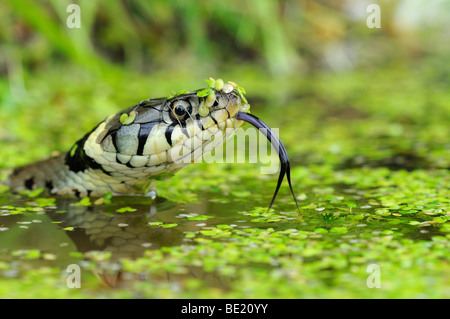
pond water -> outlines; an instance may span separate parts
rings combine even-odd
[[[6,283],[15,279],[29,280],[30,273],[52,268],[53,272],[42,277],[53,277],[59,290],[65,289],[70,297],[70,264],[80,268],[83,296],[99,297],[113,295],[117,292],[125,293],[124,297],[189,296],[185,289],[193,286],[199,295],[213,292],[219,296],[259,296],[253,277],[244,291],[240,286],[243,274],[265,272],[269,282],[278,277],[282,281],[292,277],[298,284],[306,285],[303,271],[312,280],[322,282],[315,288],[326,287],[332,290],[343,284],[340,278],[368,291],[364,270],[370,265],[404,263],[403,267],[413,267],[421,253],[429,250],[442,253],[436,261],[443,261],[447,253],[444,243],[432,239],[446,236],[437,226],[427,222],[429,215],[438,216],[433,213],[420,216],[403,214],[401,218],[386,214],[377,200],[365,198],[366,192],[340,184],[308,190],[312,197],[298,196],[302,206],[302,215],[295,211],[288,190],[282,194],[277,209],[268,211],[264,206],[270,199],[270,192],[252,201],[252,191],[245,195],[246,201],[237,196],[203,192],[196,203],[179,204],[162,198],[153,199],[142,196],[113,197],[111,201],[105,199],[86,201],[41,197],[35,194],[12,194],[4,191],[0,198],[0,251],[2,258],[0,272]],[[152,293],[147,290],[155,285],[160,292]],[[55,283],[41,279],[50,289]],[[385,250],[393,255],[383,256]],[[288,293],[293,289],[286,284]],[[406,251],[413,254],[407,258]]]

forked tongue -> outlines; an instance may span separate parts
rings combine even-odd
[[[285,175],[286,175],[292,195],[296,204],[298,210],[300,211],[298,203],[295,196],[291,182],[290,175],[290,163],[288,155],[286,150],[284,146],[279,138],[272,130],[267,124],[257,117],[249,113],[239,112],[235,115],[236,119],[244,121],[252,125],[260,130],[264,134],[275,149],[279,155],[280,163],[280,172],[276,189],[271,202],[269,206],[269,210],[272,207],[281,185]]]

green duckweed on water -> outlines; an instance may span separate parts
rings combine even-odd
[[[105,195],[101,198],[68,199],[46,195],[43,189],[16,193],[0,183],[0,298],[450,298],[450,141],[449,137],[450,107],[448,41],[440,40],[437,26],[425,36],[418,32],[403,33],[389,15],[393,8],[383,4],[383,28],[372,30],[335,7],[309,8],[308,14],[325,23],[312,23],[298,11],[297,2],[293,0],[288,14],[278,14],[265,0],[254,4],[259,10],[250,10],[231,4],[217,3],[194,6],[182,1],[157,2],[125,10],[115,1],[96,23],[84,22],[84,27],[64,37],[57,36],[63,25],[52,15],[61,5],[52,4],[53,11],[40,4],[16,1],[0,5],[4,20],[0,37],[6,63],[0,60],[0,181],[4,181],[13,168],[66,151],[75,154],[73,144],[109,115],[152,97],[173,97],[203,86],[205,77],[232,79],[244,87],[211,78],[197,96],[208,96],[230,84],[244,101],[252,105],[252,112],[278,131],[291,159],[291,178],[300,208],[299,214],[285,181],[272,208],[268,209],[279,174],[261,174],[261,169],[269,165],[262,157],[254,164],[244,149],[245,164],[238,161],[237,153],[233,163],[194,163],[157,183],[157,197]],[[69,265],[80,266],[80,289],[68,288]],[[136,24],[121,16],[125,28],[116,28],[117,12],[128,12]],[[119,120],[125,125],[133,124],[136,115],[123,113]],[[170,27],[176,17],[187,34],[179,35],[180,27]],[[96,8],[83,7],[82,11],[96,17]],[[153,22],[144,27],[148,14]],[[36,12],[49,14],[44,20]],[[200,112],[209,113],[206,104]],[[214,40],[223,39],[220,46]]]
[[[296,213],[286,188],[283,197],[286,201],[269,211],[264,206],[254,208],[239,197],[231,197],[226,189],[206,194],[200,190],[201,198],[190,204],[176,204],[176,193],[171,201],[156,205],[163,210],[150,217],[144,217],[151,201],[131,206],[122,206],[130,198],[113,199],[112,204],[92,206],[100,209],[97,214],[108,217],[109,223],[103,224],[91,217],[93,212],[87,213],[80,209],[78,220],[64,216],[75,212],[52,214],[58,208],[52,205],[40,207],[38,198],[22,203],[30,206],[2,206],[2,218],[10,218],[15,211],[20,211],[21,219],[10,223],[1,235],[27,239],[26,233],[47,231],[49,238],[33,245],[39,246],[49,241],[54,243],[53,247],[32,248],[21,240],[4,255],[2,270],[6,275],[2,280],[6,286],[17,286],[17,290],[2,291],[5,296],[13,296],[53,293],[60,297],[168,297],[205,298],[209,296],[242,298],[261,297],[268,298],[361,297],[368,298],[439,297],[446,296],[448,284],[449,196],[449,180],[447,171],[389,171],[385,169],[357,169],[337,171],[318,166],[308,169],[303,167],[293,170],[293,178],[307,197],[300,196],[302,204],[302,215]],[[84,230],[95,241],[95,233],[108,237],[111,242],[118,240],[109,229],[115,226],[151,234],[151,240],[132,237],[142,248],[137,257],[133,259],[133,246],[106,247],[107,256],[100,257],[82,249],[79,255],[71,240],[78,246],[76,236],[69,240],[64,233]],[[64,284],[64,266],[68,263],[77,263],[83,266],[83,291],[68,291]],[[94,274],[117,273],[119,268],[129,280],[121,289],[107,290]],[[369,265],[378,265],[381,270],[381,289],[367,287]],[[214,168],[216,178],[229,179],[229,171],[222,168]],[[62,224],[48,223],[48,214],[61,216]],[[34,280],[48,288],[48,292],[32,289]],[[205,177],[212,171],[206,167],[197,175]],[[83,218],[90,219],[90,226],[83,224]],[[102,232],[90,228],[97,224]],[[241,178],[246,181],[247,169]],[[264,197],[259,199],[260,204],[265,204]],[[170,182],[174,188],[179,181]],[[273,185],[270,180],[262,184]],[[238,175],[239,169],[231,168]],[[24,285],[31,289],[22,290]],[[309,183],[303,181],[308,177]]]

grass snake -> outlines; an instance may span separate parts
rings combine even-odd
[[[181,92],[168,98],[159,98],[146,100],[108,117],[82,138],[76,142],[70,150],[48,159],[14,169],[7,182],[12,190],[16,191],[43,188],[51,195],[60,195],[73,197],[102,196],[109,192],[116,194],[144,194],[154,189],[156,180],[169,176],[223,143],[228,138],[246,121],[263,132],[278,153],[281,165],[277,186],[269,207],[272,206],[285,175],[288,180],[291,192],[298,207],[291,183],[289,159],[285,148],[280,140],[262,120],[249,113],[249,105],[245,97],[243,88],[232,82],[225,83],[221,80],[209,79],[209,87],[191,92]]]

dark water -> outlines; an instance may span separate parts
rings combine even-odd
[[[93,271],[103,283],[111,287],[120,287],[134,281],[148,279],[136,274],[124,273],[121,269],[120,262],[124,259],[135,259],[144,255],[147,250],[159,249],[165,246],[197,245],[192,239],[186,237],[186,233],[199,231],[220,224],[225,224],[237,228],[248,228],[252,227],[265,228],[271,227],[277,230],[292,229],[311,231],[319,227],[329,229],[335,226],[350,226],[354,231],[339,238],[338,241],[350,241],[379,235],[382,231],[394,228],[385,220],[370,223],[354,221],[334,221],[325,215],[320,207],[313,209],[303,209],[301,220],[295,209],[295,205],[289,197],[290,193],[281,194],[278,205],[277,222],[255,222],[255,216],[248,213],[257,204],[262,206],[270,200],[271,194],[269,190],[264,196],[254,196],[262,202],[254,203],[252,194],[246,199],[230,196],[225,200],[216,200],[217,194],[203,193],[198,203],[180,204],[161,198],[153,199],[141,196],[115,197],[110,204],[83,206],[75,206],[80,201],[58,198],[48,204],[23,195],[4,193],[0,196],[0,255],[2,260],[10,265],[7,270],[0,270],[1,275],[5,277],[20,278],[22,271],[44,266],[59,267],[63,272],[69,264],[79,264]],[[202,278],[209,285],[227,289],[227,280],[213,272],[206,272],[200,267],[191,267],[184,277]],[[368,204],[362,192],[340,185],[340,194],[357,203],[356,211],[372,213],[379,207]],[[407,238],[428,240],[434,235],[438,234],[436,229],[429,229],[418,231],[417,227],[406,225],[395,225]],[[97,263],[92,268],[89,264],[89,260],[102,253],[109,253],[108,259]],[[212,218],[204,220],[192,220],[188,218],[206,214]],[[130,207],[136,211],[116,212],[123,207]],[[154,222],[177,226],[166,228],[153,224]],[[172,274],[165,279],[177,282],[177,275]],[[309,202],[320,202],[320,198],[311,198]],[[32,257],[37,250],[38,256]]]
[[[141,196],[115,197],[110,204],[83,206],[75,206],[80,201],[57,198],[54,205],[39,207],[34,200],[25,196],[6,193],[0,196],[0,255],[2,260],[13,266],[1,274],[6,277],[20,277],[22,270],[46,265],[59,267],[63,270],[69,265],[74,263],[83,265],[83,260],[100,252],[109,253],[107,262],[99,263],[93,271],[109,286],[121,285],[123,275],[118,265],[122,259],[134,259],[142,256],[146,250],[159,249],[165,246],[173,246],[192,243],[191,239],[185,237],[186,232],[193,232],[219,224],[228,224],[234,227],[250,227],[249,218],[240,214],[236,214],[235,205],[215,202],[213,196],[207,196],[198,203],[190,204],[178,204],[161,198],[153,199]],[[223,286],[219,278],[213,274],[207,274],[200,269],[191,269],[188,275],[207,280],[213,285]],[[200,215],[206,215],[213,217],[205,220],[190,220],[186,217],[194,217]],[[157,222],[169,225],[176,223],[176,227],[164,228],[151,223]],[[120,213],[116,211],[124,207],[130,207],[136,211]],[[33,251],[39,251],[39,258],[29,258]]]

